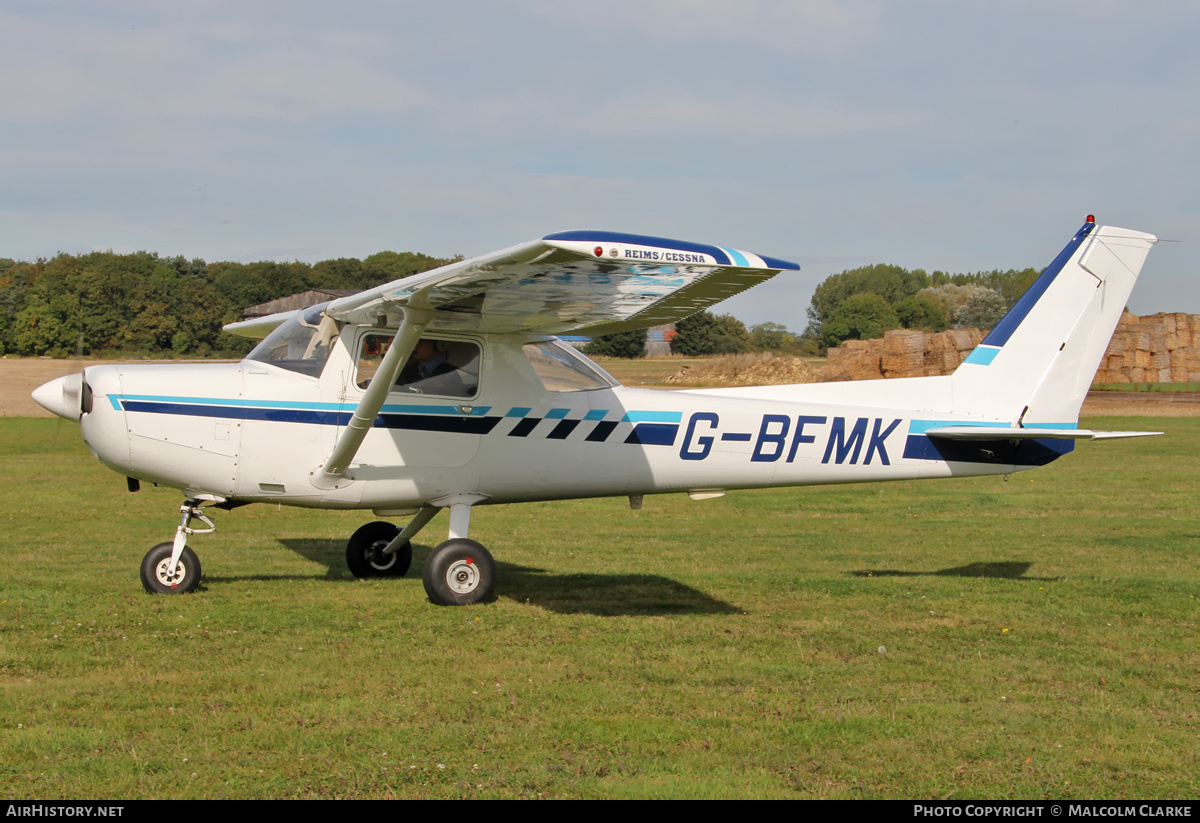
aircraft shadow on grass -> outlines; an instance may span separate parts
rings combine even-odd
[[[557,613],[583,613],[601,615],[727,614],[741,614],[741,609],[669,578],[647,574],[551,574],[542,569],[497,561],[497,568],[504,572],[496,591],[498,597],[534,604]],[[280,540],[284,546],[309,560],[326,566],[326,579],[351,581],[355,579],[346,568],[344,541],[301,538]],[[422,566],[433,548],[414,543],[412,568],[403,580],[420,585]],[[244,579],[280,579],[271,575]],[[207,578],[211,583],[234,578]]]
[[[989,578],[1035,581],[1052,581],[1060,579],[1052,577],[1030,577],[1025,575],[1033,564],[1029,562],[1011,561],[1002,561],[998,562],[975,562],[960,566],[933,571],[878,570],[860,570],[847,573],[857,577],[905,577],[928,576]]]

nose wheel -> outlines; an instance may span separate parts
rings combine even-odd
[[[215,532],[215,523],[200,510],[204,502],[216,499],[223,502],[223,498],[206,497],[189,498],[180,506],[181,517],[174,541],[157,544],[143,558],[140,574],[145,589],[152,594],[164,594],[187,593],[195,590],[200,580],[201,568],[197,555],[185,544],[189,535]],[[209,528],[192,528],[191,523],[196,518]]]
[[[157,545],[146,554],[141,565],[141,580],[146,590],[153,594],[189,593],[195,590],[201,577],[201,567],[197,556],[189,547],[184,547],[172,570],[171,558],[173,550],[173,542],[165,542]]]

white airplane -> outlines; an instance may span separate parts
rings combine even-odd
[[[191,592],[202,576],[187,536],[216,529],[205,512],[259,502],[332,509],[371,509],[379,518],[411,518],[402,529],[383,521],[365,524],[348,539],[347,563],[358,577],[404,575],[412,562],[411,541],[440,509],[449,509],[449,538],[430,553],[423,569],[424,588],[434,603],[458,606],[487,600],[494,592],[496,570],[490,552],[467,536],[475,505],[626,495],[635,509],[646,494],[683,492],[698,500],[719,497],[729,489],[1004,474],[1044,465],[1073,449],[1074,441],[1157,433],[1081,431],[1076,421],[1087,390],[1155,236],[1096,224],[1091,216],[1059,255],[958,369],[950,376],[716,390],[666,391],[626,388],[553,335],[573,330],[598,335],[676,321],[797,265],[726,248],[642,236],[590,231],[565,232],[379,286],[314,308],[230,324],[226,330],[262,341],[238,364],[98,365],[40,386],[32,397],[49,411],[78,422],[89,450],[137,491],[139,480],[180,489],[187,494],[174,540],[152,547],[141,564],[142,581],[149,592]]]

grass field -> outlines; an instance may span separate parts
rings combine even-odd
[[[422,534],[409,578],[360,583],[344,569],[344,540],[368,515],[252,507],[218,515],[218,533],[192,538],[206,574],[196,595],[147,596],[137,577],[142,553],[173,534],[180,494],[152,487],[133,495],[86,453],[73,426],[55,420],[0,420],[0,522],[0,772],[8,798],[392,797],[1196,798],[1200,771],[1197,471],[1200,419],[1089,419],[1091,427],[1166,429],[1167,437],[1088,445],[1044,470],[1002,478],[743,492],[700,504],[679,496],[647,498],[644,510],[630,513],[622,499],[483,508],[472,519],[472,535],[493,549],[501,569],[496,602],[463,609],[429,605],[418,572],[429,547],[445,537],[444,514]]]

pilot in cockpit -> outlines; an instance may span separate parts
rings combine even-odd
[[[446,358],[447,342],[420,338],[416,344],[397,381],[397,387],[403,390],[430,394],[454,396],[465,396],[469,394],[459,371]]]

